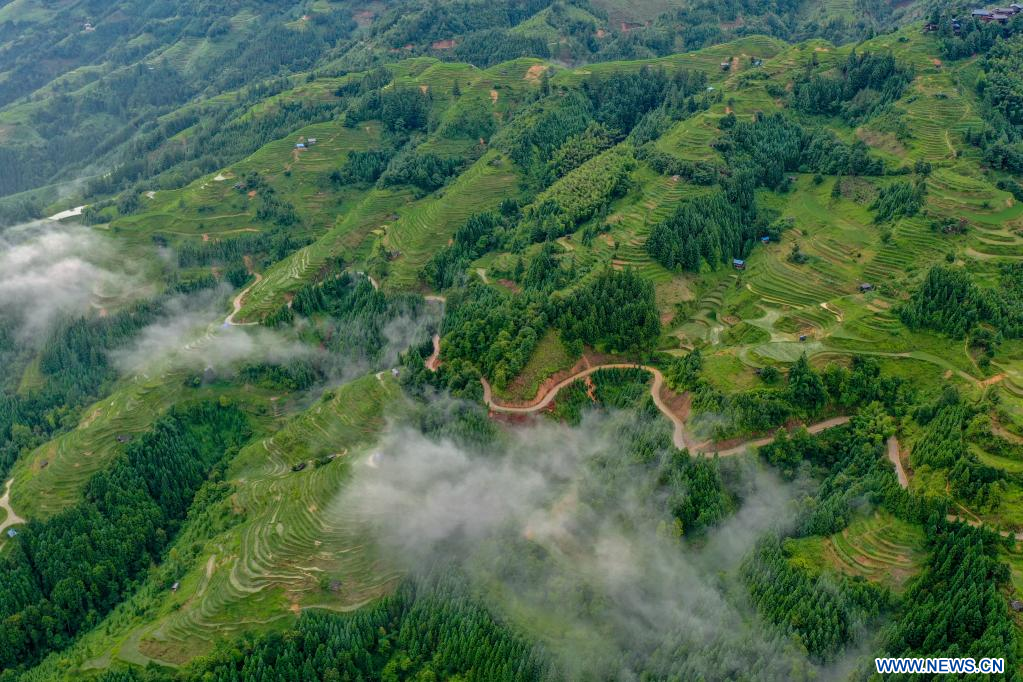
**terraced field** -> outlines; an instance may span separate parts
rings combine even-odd
[[[12,472],[14,483],[11,490],[11,503],[21,516],[35,518],[44,518],[78,501],[83,487],[92,474],[108,465],[136,435],[147,430],[157,417],[172,405],[188,400],[228,398],[236,401],[251,414],[270,413],[271,392],[250,386],[240,387],[223,384],[191,389],[188,380],[195,374],[185,370],[175,369],[149,376],[140,375],[126,381],[110,396],[84,410],[82,420],[77,428],[45,444],[19,460]]]
[[[897,592],[902,591],[910,580],[920,571],[926,559],[923,530],[883,512],[879,512],[869,517],[856,520],[841,532],[826,538],[806,538],[790,542],[794,560],[817,570],[827,569],[853,576],[859,576],[891,588]]]
[[[227,237],[246,231],[260,231],[267,226],[256,218],[258,200],[235,189],[234,185],[249,173],[258,173],[284,198],[293,204],[313,234],[323,233],[333,222],[335,212],[353,200],[354,192],[328,193],[321,190],[324,174],[341,163],[349,152],[364,150],[379,144],[380,125],[372,122],[356,128],[344,127],[340,120],[306,126],[283,138],[269,142],[247,158],[210,176],[202,178],[181,189],[155,192],[151,198],[142,197],[144,212],[118,219],[111,227],[120,234],[148,239],[151,234],[158,233],[170,239]],[[309,138],[317,138],[317,143],[304,150],[295,150],[295,144]]]
[[[452,184],[439,193],[401,209],[397,220],[383,228],[382,242],[387,249],[399,255],[390,265],[384,284],[386,289],[415,289],[419,271],[440,245],[446,244],[459,226],[473,213],[496,207],[502,199],[515,195],[518,175],[511,161],[498,152],[492,150],[479,159]]]
[[[592,74],[604,74],[612,71],[631,70],[638,70],[645,66],[662,66],[670,71],[681,68],[704,72],[712,82],[722,81],[749,67],[751,57],[770,59],[784,50],[786,46],[783,42],[767,36],[758,35],[740,38],[727,44],[713,46],[692,52],[651,59],[597,63],[578,68],[565,70],[557,74],[553,80],[554,84],[563,83],[577,85]],[[723,73],[720,64],[734,57],[738,58],[737,70]]]
[[[364,523],[346,506],[343,489],[365,463],[365,445],[384,426],[383,409],[400,394],[396,383],[387,373],[365,376],[340,388],[293,419],[273,436],[256,440],[239,453],[227,476],[234,492],[221,504],[223,514],[230,518],[227,529],[204,541],[203,549],[174,592],[165,589],[156,595],[156,615],[143,625],[132,621],[102,644],[94,642],[90,648],[96,666],[114,657],[143,664],[153,660],[176,664],[210,648],[213,641],[245,631],[271,627],[291,621],[302,608],[353,609],[387,592],[401,575],[401,568],[383,564],[366,538]],[[187,525],[180,542],[190,541]]]
[[[295,292],[337,258],[346,256],[349,261],[358,254],[366,255],[373,231],[382,232],[387,223],[392,220],[400,208],[414,200],[409,189],[371,189],[359,204],[338,218],[334,226],[314,242],[272,265],[265,273],[262,280],[252,288],[238,316],[239,320],[257,320],[281,305],[286,294]]]
[[[730,274],[721,278],[716,284],[709,286],[696,301],[696,312],[673,332],[678,337],[688,346],[694,345],[698,341],[716,344],[720,341],[720,336],[725,327],[718,317],[726,297],[738,279],[735,275]]]
[[[592,244],[590,257],[599,262],[610,262],[615,269],[632,268],[656,284],[670,281],[673,276],[671,272],[655,261],[647,254],[645,244],[652,227],[670,216],[681,201],[703,192],[703,188],[696,188],[678,179],[656,175],[648,169],[642,168],[633,175],[639,189],[616,204],[606,220],[612,227],[608,238],[595,239]]]
[[[85,483],[91,475],[105,466],[123,449],[124,442],[147,429],[168,406],[182,399],[186,393],[184,372],[171,376],[149,379],[138,377],[108,398],[86,409],[81,423],[78,428],[42,446],[26,457],[21,457],[13,471],[14,484],[11,491],[11,503],[21,516],[34,518],[46,517],[76,502]]]
[[[662,151],[674,154],[681,158],[692,161],[711,161],[719,159],[718,153],[711,151],[711,144],[721,134],[717,124],[721,115],[709,112],[703,112],[678,123],[655,142],[656,148]]]
[[[963,135],[968,129],[980,127],[982,121],[969,105],[967,99],[960,97],[950,97],[956,87],[950,76],[943,73],[921,74],[913,84],[911,92],[905,95],[899,104],[905,107],[907,120],[913,133],[908,145],[912,156],[935,163],[947,162],[957,157],[958,151],[964,147]]]
[[[890,113],[912,132],[901,136],[870,122],[855,128],[837,119],[800,117],[807,126],[832,126],[844,140],[862,139],[893,168],[922,159],[932,163],[925,209],[917,216],[878,225],[869,206],[879,187],[898,178],[818,178],[797,172],[791,193],[757,192],[767,215],[792,221],[778,243],[756,244],[742,273],[723,266],[698,273],[672,273],[648,257],[644,246],[651,229],[683,202],[710,190],[637,164],[629,190],[602,215],[557,243],[586,279],[605,267],[635,270],[655,285],[670,354],[701,346],[708,380],[727,392],[762,386],[752,368],[789,364],[806,352],[817,366],[861,354],[880,359],[887,374],[926,375],[930,386],[952,383],[970,390],[983,388],[984,375],[960,342],[907,330],[898,319],[897,306],[924,271],[950,254],[990,279],[995,259],[1023,258],[1023,207],[985,176],[962,134],[980,121],[956,79],[933,60],[917,30],[903,41],[889,36],[875,41],[905,56],[921,76]],[[226,396],[244,403],[265,433],[240,452],[227,475],[230,491],[205,517],[188,521],[166,562],[177,591],[152,575],[147,584],[73,652],[86,668],[101,668],[116,660],[178,664],[209,648],[214,640],[242,632],[280,627],[305,608],[354,609],[391,589],[403,568],[382,562],[344,493],[375,457],[367,457],[370,443],[385,425],[385,408],[400,405],[400,389],[390,375],[368,376],[339,388],[291,419],[285,416],[277,395],[249,388],[186,388],[187,372],[171,369],[124,380],[111,397],[88,409],[79,428],[36,450],[15,468],[11,500],[18,513],[43,518],[77,500],[82,484],[170,405],[196,395]],[[521,194],[519,170],[498,150],[488,149],[445,188],[424,196],[409,189],[327,188],[322,178],[352,151],[381,144],[379,122],[348,129],[331,120],[269,143],[247,159],[182,190],[156,193],[142,214],[117,221],[111,229],[142,239],[157,233],[183,239],[222,238],[255,229],[253,200],[231,187],[248,172],[259,172],[304,215],[299,233],[316,240],[268,267],[245,298],[238,320],[257,321],[340,258],[353,269],[369,269],[387,291],[423,289],[418,272],[470,214]],[[734,44],[668,58],[567,69],[525,58],[484,70],[420,57],[395,65],[398,86],[421,87],[430,94],[436,126],[422,135],[423,151],[465,155],[485,142],[440,134],[465,106],[488,105],[499,122],[521,105],[545,68],[554,72],[553,84],[578,84],[595,73],[659,64],[702,70],[725,96],[709,110],[677,123],[653,145],[684,160],[720,160],[712,146],[727,109],[745,118],[783,105],[759,80],[762,73],[785,85],[812,58],[826,65],[843,61],[850,50],[815,41],[789,48],[771,39],[751,36]],[[792,560],[814,571],[836,571],[902,590],[927,559],[921,530],[878,512],[832,536],[787,542]],[[548,329],[522,375],[496,397],[510,402],[535,396],[548,376],[573,364],[553,329]],[[998,387],[1014,410],[1023,402],[1023,348],[1002,347],[993,370],[1006,372]],[[516,254],[488,253],[469,269],[490,284]],[[965,217],[971,228],[965,236],[941,235],[930,223],[942,217]],[[842,16],[853,13],[853,0],[827,0],[824,12]],[[582,231],[598,224],[609,229],[583,244]],[[1023,507],[1023,490],[1010,490],[1013,516]],[[320,140],[307,151],[296,151],[294,142],[311,136]],[[199,348],[218,332],[212,328],[184,350]],[[809,261],[798,265],[788,257],[796,244]],[[737,68],[722,73],[719,62],[735,56]],[[21,382],[28,387],[38,380],[29,367]],[[751,55],[767,59],[762,68],[750,65]],[[857,289],[862,281],[877,285],[867,293]]]

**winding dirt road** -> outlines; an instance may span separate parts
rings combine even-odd
[[[894,466],[896,470],[898,481],[900,486],[905,489],[909,487],[909,480],[906,472],[902,464],[900,454],[900,447],[897,438],[893,435],[887,440],[887,456]]]
[[[656,405],[673,423],[673,443],[680,449],[687,447],[684,421],[673,413],[664,402],[660,395],[664,379],[662,372],[654,367],[632,363],[613,363],[593,366],[582,370],[564,379],[556,384],[538,401],[527,406],[513,406],[503,405],[494,401],[490,384],[485,378],[481,377],[484,393],[484,403],[493,411],[517,414],[534,413],[544,409],[551,404],[561,389],[602,369],[642,369],[652,374],[654,378],[651,388],[651,395]]]
[[[664,378],[662,372],[654,367],[632,363],[611,363],[588,367],[558,382],[540,399],[528,405],[520,406],[504,405],[494,401],[491,387],[485,378],[481,378],[484,394],[484,402],[492,411],[515,414],[527,414],[539,412],[551,404],[561,389],[602,369],[642,369],[652,374],[651,396],[656,406],[673,424],[673,444],[680,449],[687,449],[694,454],[716,454],[720,456],[733,456],[744,452],[750,447],[758,447],[774,441],[774,435],[742,442],[723,450],[716,450],[712,441],[696,443],[687,432],[685,421],[668,407],[661,394]],[[840,416],[810,425],[806,429],[811,433],[817,433],[847,423],[850,417]]]
[[[662,395],[664,384],[664,375],[657,367],[635,363],[606,363],[587,367],[563,379],[551,387],[542,397],[525,405],[504,405],[494,400],[491,386],[484,376],[480,378],[484,395],[484,402],[491,411],[513,414],[527,414],[536,413],[548,407],[554,400],[561,389],[602,369],[641,369],[651,374],[653,379],[650,389],[651,397],[658,409],[669,419],[673,427],[672,441],[677,449],[687,449],[693,454],[716,454],[720,456],[733,456],[744,452],[750,447],[758,447],[773,442],[775,435],[745,441],[721,450],[716,450],[713,441],[696,442],[686,430],[687,407],[683,409],[685,416],[680,416],[667,403]],[[850,417],[840,416],[807,426],[807,431],[814,434],[847,423]],[[436,333],[433,337],[433,352],[425,363],[426,369],[435,373],[440,364],[440,336]],[[429,295],[425,299],[446,303],[445,296]]]
[[[13,477],[6,482],[4,493],[0,500],[0,508],[6,511],[6,516],[0,524],[0,533],[4,532],[10,527],[14,525],[22,524],[26,521],[15,513],[10,504],[10,491],[13,481]]]
[[[722,450],[715,451],[709,442],[700,443],[694,446],[696,452],[706,454],[715,453],[719,456],[731,456],[743,453],[750,447],[760,447],[775,441],[775,434],[763,437],[746,441],[735,446]],[[851,420],[849,416],[838,416],[806,426],[807,433],[816,434],[829,429],[846,424]]]
[[[249,326],[259,324],[256,322],[237,322],[233,319],[241,310],[245,296],[249,293],[251,289],[260,283],[263,279],[261,273],[252,272],[256,280],[237,294],[233,301],[233,310],[224,320],[224,325],[235,326]]]

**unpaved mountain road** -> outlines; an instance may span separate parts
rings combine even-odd
[[[664,379],[663,373],[655,367],[633,363],[610,363],[588,367],[556,383],[542,396],[525,405],[507,405],[499,403],[494,400],[489,382],[481,377],[483,387],[485,404],[493,411],[513,414],[527,414],[539,412],[549,406],[554,400],[561,389],[602,369],[641,369],[652,374],[651,396],[656,406],[673,424],[673,444],[680,449],[688,449],[694,454],[716,454],[720,456],[731,456],[743,453],[750,447],[758,447],[774,441],[774,435],[740,442],[723,450],[715,450],[712,441],[697,442],[687,433],[685,420],[673,411],[663,399],[662,390]],[[807,426],[809,433],[818,433],[827,429],[842,425],[849,421],[849,417],[839,416]]]
[[[6,482],[4,493],[0,500],[0,507],[6,512],[6,516],[0,524],[0,534],[4,533],[8,528],[14,525],[22,524],[26,521],[15,513],[10,504],[10,491],[13,481],[13,477]]]
[[[236,322],[234,318],[240,311],[243,305],[244,299],[250,291],[253,288],[261,282],[263,278],[260,272],[252,272],[255,278],[253,282],[237,294],[233,301],[233,311],[224,319],[224,324],[230,326],[249,326],[258,324],[258,322]]]

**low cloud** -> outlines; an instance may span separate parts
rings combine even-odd
[[[617,439],[623,415],[588,416],[577,429],[545,422],[514,429],[488,453],[480,454],[447,441],[435,441],[412,429],[396,425],[387,432],[349,489],[339,496],[331,513],[355,515],[369,525],[383,552],[411,572],[449,560],[474,577],[495,608],[528,620],[545,623],[545,631],[562,633],[550,641],[568,678],[601,679],[638,679],[644,670],[681,679],[723,679],[747,676],[758,679],[790,679],[801,673],[822,675],[790,641],[759,624],[735,575],[741,562],[762,534],[791,524],[796,491],[756,465],[727,464],[730,477],[740,479],[742,506],[701,540],[681,543],[665,531],[672,526],[665,501],[657,494],[654,470],[620,465],[630,455]]]
[[[110,354],[115,365],[123,374],[136,374],[181,369],[200,371],[210,367],[216,370],[227,369],[242,361],[255,362],[285,363],[293,360],[312,357],[316,353],[314,349],[273,330],[256,325],[236,326],[225,323],[225,304],[231,292],[230,287],[223,285],[212,289],[168,299],[158,320],[143,329],[133,343]]]
[[[92,309],[102,310],[105,301],[118,301],[133,297],[133,292],[139,289],[139,279],[134,272],[116,270],[107,265],[113,247],[94,231],[81,226],[57,224],[49,221],[39,221],[9,228],[0,233],[0,313],[14,322],[20,341],[33,343],[51,329],[58,318],[64,315],[81,315]]]
[[[299,318],[294,328],[273,329],[259,325],[235,325],[227,323],[228,302],[238,293],[224,284],[215,288],[170,298],[163,305],[163,312],[157,320],[142,330],[132,344],[111,354],[115,366],[124,374],[146,374],[174,369],[201,371],[211,367],[218,374],[230,372],[242,363],[287,364],[296,360],[312,361],[330,384],[343,383],[367,373],[397,366],[400,357],[411,345],[421,343],[429,338],[429,330],[437,324],[437,312],[427,308],[419,314],[403,313],[388,321],[382,328],[383,346],[366,352],[375,333],[368,325],[358,321],[342,324],[332,319],[308,320]],[[303,342],[298,338],[309,331],[310,324],[317,324],[316,333],[327,338],[342,334],[346,342],[333,350]]]

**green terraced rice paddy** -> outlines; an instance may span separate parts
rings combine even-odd
[[[155,612],[142,623],[127,617],[105,637],[88,644],[93,663],[100,666],[114,658],[145,664],[152,660],[175,665],[209,649],[214,641],[249,631],[273,628],[291,622],[303,607],[349,611],[388,592],[402,575],[402,568],[382,562],[366,535],[366,520],[358,518],[347,505],[344,490],[365,464],[365,447],[384,425],[383,411],[400,393],[396,382],[388,374],[366,376],[341,387],[294,418],[272,436],[256,439],[240,452],[226,475],[234,491],[221,505],[220,514],[228,519],[224,530],[207,539],[175,593],[164,588],[148,591]],[[312,460],[333,456],[330,462],[316,467]],[[186,524],[180,542],[187,542],[191,531]],[[301,472],[292,470],[299,462],[308,464]]]
[[[806,538],[786,543],[794,556],[793,560],[816,570],[829,569],[851,576],[858,576],[891,588],[898,592],[904,590],[908,583],[921,569],[926,559],[923,530],[918,527],[907,523],[884,512],[878,512],[871,516],[853,521],[846,529],[827,538]]]
[[[478,160],[452,183],[438,193],[401,209],[397,220],[386,226],[383,242],[388,249],[399,253],[397,259],[390,264],[389,271],[384,281],[384,286],[391,289],[408,289],[416,287],[419,272],[431,256],[447,243],[456,230],[473,213],[496,207],[504,197],[514,196],[518,175],[511,161],[496,151],[490,151]]]
[[[244,305],[238,316],[239,320],[258,319],[283,304],[285,294],[292,293],[313,280],[316,275],[338,258],[344,257],[348,260],[364,251],[374,230],[382,230],[393,219],[399,209],[413,201],[413,195],[409,189],[373,189],[368,192],[360,203],[343,215],[338,216],[336,224],[314,242],[272,265],[264,274],[262,281],[254,286],[244,300]]]

